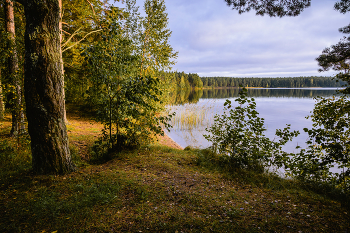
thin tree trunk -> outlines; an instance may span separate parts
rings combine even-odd
[[[0,120],[3,120],[4,118],[4,113],[5,109],[4,109],[3,94],[2,86],[1,77],[1,68],[0,71]]]
[[[20,119],[20,133],[22,134],[26,133],[25,124],[24,125],[25,120],[24,111],[23,109],[24,105],[23,101],[24,97],[23,87],[24,81],[24,67],[22,67],[22,72],[21,79],[20,83],[21,81],[21,96],[20,94],[21,98],[21,102]],[[22,56],[20,56],[20,60],[22,60]]]
[[[59,23],[60,41],[60,43],[61,45],[63,40],[62,35],[62,16],[63,18],[62,11],[62,0],[59,0],[59,4],[60,10],[59,15],[60,19]],[[64,81],[64,65],[63,58],[61,55],[61,66],[62,72],[63,90],[63,97],[65,101],[65,96]],[[68,122],[66,114],[65,102],[64,100],[64,120],[67,125],[68,123]],[[62,48],[60,45],[60,52],[62,55]]]
[[[12,126],[10,134],[11,136],[15,136],[20,133],[21,125],[21,116],[23,115],[22,106],[21,89],[21,85],[19,79],[19,70],[17,53],[15,37],[15,24],[14,20],[13,1],[9,0],[5,0],[6,24],[6,29],[10,36],[9,41],[9,46],[11,51],[10,55],[8,59],[9,67],[9,74],[11,82],[15,89],[15,94],[11,95],[12,99]]]
[[[42,1],[32,0],[22,1],[25,8],[26,23],[25,42],[26,49],[25,56],[25,91],[26,109],[28,124],[28,130],[31,138],[32,160],[33,170],[38,173],[45,174],[64,174],[75,170],[75,166],[71,160],[69,145],[66,127],[64,120],[63,78],[62,69],[62,62],[60,45],[60,32],[59,28],[60,16],[60,11],[59,0],[50,0]]]

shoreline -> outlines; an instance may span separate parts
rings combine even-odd
[[[326,88],[324,89],[331,88],[345,88],[343,87],[204,87],[201,89],[197,89],[200,90],[204,90],[221,89],[244,89],[242,88],[251,89],[302,89],[319,88]]]
[[[177,149],[183,150],[184,148],[182,147],[178,144],[165,133],[164,132],[164,136],[159,135],[158,138],[158,143],[161,145],[167,146],[172,148]]]

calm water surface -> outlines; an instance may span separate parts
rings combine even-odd
[[[303,128],[312,128],[312,123],[310,119],[305,119],[306,116],[310,115],[316,101],[314,97],[319,96],[330,97],[336,94],[336,88],[303,88],[299,89],[283,88],[277,88],[275,89],[248,89],[248,97],[254,97],[257,104],[257,109],[260,117],[265,119],[265,126],[267,129],[265,135],[272,139],[274,138],[275,130],[284,128],[287,124],[291,124],[291,130],[299,130],[301,134],[291,142],[290,142],[283,148],[288,152],[297,152],[296,146],[306,147],[307,134],[303,132]],[[223,113],[223,105],[227,98],[233,102],[238,96],[238,89],[216,89],[214,90],[204,90],[199,93],[191,94],[193,103],[187,103],[178,105],[168,106],[169,112],[176,112],[176,115],[172,121],[173,129],[166,134],[183,147],[190,146],[200,148],[205,148],[211,145],[202,135],[206,133],[205,129],[213,124],[214,116]]]

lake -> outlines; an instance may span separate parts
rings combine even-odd
[[[274,138],[276,129],[283,129],[287,124],[291,124],[291,130],[299,130],[301,134],[291,142],[290,141],[283,149],[288,152],[297,152],[296,145],[306,149],[307,134],[303,132],[303,128],[312,128],[312,121],[306,118],[314,108],[315,101],[314,97],[319,96],[326,97],[330,97],[336,94],[337,88],[301,88],[297,89],[291,88],[255,88],[253,89],[248,89],[248,97],[253,97],[257,105],[256,109],[259,113],[259,117],[264,118],[266,131],[265,135],[271,139]],[[230,99],[234,107],[235,99],[238,97],[239,89],[210,89],[201,91],[194,93],[180,93],[178,99],[181,104],[176,104],[168,107],[169,112],[175,112],[176,114],[171,123],[173,127],[170,132],[165,133],[182,147],[192,146],[198,148],[205,148],[211,145],[202,135],[208,133],[204,130],[213,124],[215,114],[222,114],[224,109],[223,105],[226,99]]]

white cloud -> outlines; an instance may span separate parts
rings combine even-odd
[[[318,67],[315,59],[322,51],[326,47],[338,42],[342,35],[338,32],[338,28],[348,24],[347,15],[343,15],[333,10],[334,1],[319,1],[313,0],[312,6],[305,10],[299,17],[274,18],[257,16],[252,12],[240,15],[226,6],[225,1],[207,0],[193,0],[189,1],[179,0],[166,1],[169,17],[169,26],[173,33],[171,43],[175,50],[179,51],[178,61],[174,68],[180,71],[198,73],[203,76],[288,76],[311,75],[328,75],[324,73],[317,72]]]
[[[256,16],[254,11],[240,15],[236,11],[227,6],[224,0],[165,0],[169,19],[169,27],[173,32],[170,42],[172,46],[179,54],[174,70],[196,73],[202,76],[249,76],[270,77],[322,75],[332,75],[334,72],[318,73],[318,66],[315,58],[319,56],[324,48],[337,43],[343,35],[338,32],[338,28],[349,25],[348,15],[341,14],[333,9],[335,0],[312,0],[312,6],[296,17],[275,18]],[[143,0],[139,0],[138,4],[142,10]]]

